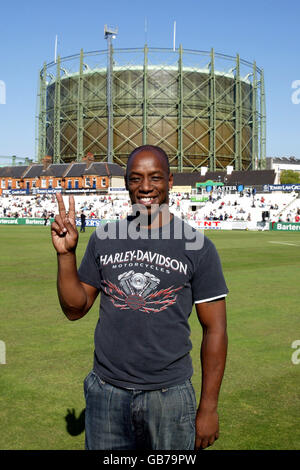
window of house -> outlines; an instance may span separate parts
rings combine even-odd
[[[102,187],[106,187],[106,178],[101,178],[101,185]]]
[[[42,179],[41,182],[41,188],[46,188],[46,179]]]
[[[97,180],[95,176],[92,181],[93,181],[93,189],[96,189],[96,186]]]
[[[16,189],[20,189],[20,181],[18,180],[16,180]]]
[[[8,189],[11,189],[12,185],[12,180],[9,179],[8,182]]]
[[[2,179],[1,182],[1,189],[5,189],[6,187],[6,183],[5,179]]]
[[[61,180],[57,180],[57,188],[61,188]]]
[[[48,186],[49,189],[52,189],[53,185],[53,179],[49,179]]]

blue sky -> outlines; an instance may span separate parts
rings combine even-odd
[[[251,62],[255,60],[258,66],[264,69],[266,96],[267,128],[267,156],[295,156],[300,158],[300,104],[293,104],[292,94],[298,91],[292,88],[292,83],[298,80],[300,86],[299,29],[300,5],[299,0],[254,0],[247,2],[234,0],[207,2],[196,0],[152,0],[147,2],[142,0],[112,1],[90,0],[86,2],[72,0],[42,2],[33,0],[29,1],[3,0],[0,9],[0,84],[6,83],[6,103],[0,105],[0,155],[16,155],[20,158],[35,158],[35,121],[37,102],[38,73],[44,62],[51,62],[54,57],[55,35],[59,38],[58,52],[62,57],[79,53],[81,48],[85,51],[106,50],[107,44],[103,34],[104,24],[118,25],[119,33],[114,43],[115,48],[143,47],[145,42],[145,18],[147,18],[147,38],[149,47],[173,47],[173,25],[176,20],[176,48],[181,43],[184,49],[209,50],[213,47],[218,52],[234,56],[239,53],[240,57]],[[300,92],[295,97],[298,102]]]

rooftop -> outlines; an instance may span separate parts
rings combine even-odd
[[[25,166],[21,166],[17,165],[19,166],[1,167],[0,170],[0,177],[4,177],[21,178],[25,172],[28,167],[27,165]]]
[[[42,171],[41,176],[45,176],[62,177],[64,176],[64,174],[70,165],[71,164],[67,163],[65,164],[50,164],[47,169]]]
[[[204,176],[199,173],[195,172],[191,173],[174,173],[174,186],[195,186],[196,183],[206,182],[208,180],[219,181],[229,186],[234,186],[238,184],[242,184],[245,186],[269,184],[274,184],[275,176],[275,170],[254,170],[252,171],[233,171],[230,175],[225,171],[218,171],[212,172],[208,171]]]

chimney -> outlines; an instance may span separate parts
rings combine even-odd
[[[47,156],[43,157],[42,161],[43,167],[43,171],[47,170],[47,169],[52,162],[52,157],[50,156]]]
[[[94,154],[90,152],[89,152],[82,158],[82,162],[85,163],[86,163],[86,167],[87,169],[90,165],[90,164],[94,162]]]

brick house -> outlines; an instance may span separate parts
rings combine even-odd
[[[14,166],[4,167],[0,168],[0,195],[3,190],[16,190],[23,189],[23,184],[22,177],[26,170],[27,170],[28,166],[23,166]]]
[[[125,170],[118,165],[114,163],[94,162],[94,158],[92,154],[88,154],[79,162],[74,162],[63,164],[52,164],[52,158],[48,156],[44,157],[41,164],[34,163],[28,166],[16,166],[0,168],[0,195],[12,190],[16,193],[25,191],[28,193],[37,191],[42,192],[52,190],[62,190],[66,192],[100,192],[107,193],[110,187],[123,187]]]

